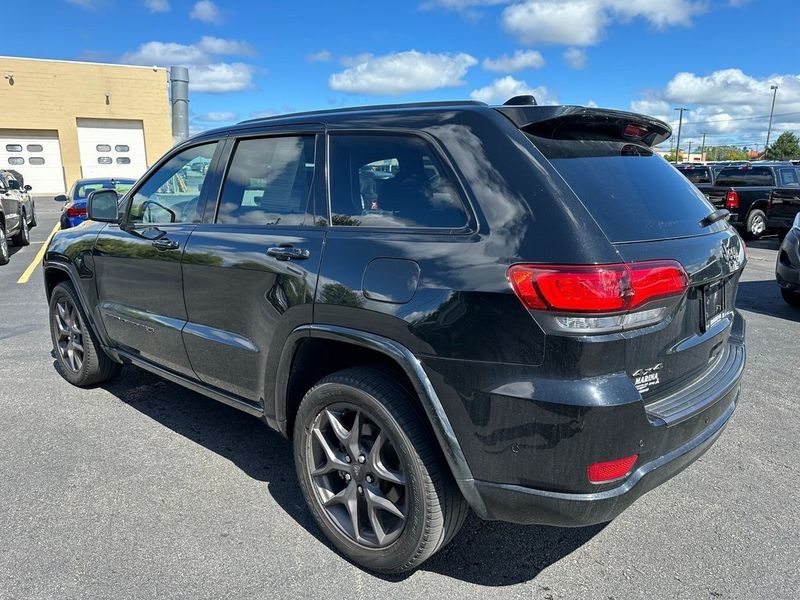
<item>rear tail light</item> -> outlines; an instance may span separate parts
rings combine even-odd
[[[608,483],[626,477],[631,471],[638,458],[636,454],[625,458],[591,464],[587,470],[588,478],[591,483],[597,484]]]
[[[65,210],[67,216],[71,218],[78,217],[87,217],[87,212],[86,208],[74,207],[70,207]]]
[[[739,209],[739,198],[738,194],[735,190],[731,190],[726,193],[725,202],[725,208],[730,210],[731,209]]]
[[[508,277],[517,296],[529,310],[563,313],[554,316],[556,326],[560,329],[589,333],[638,327],[660,321],[666,314],[667,308],[663,306],[642,310],[636,310],[650,302],[683,295],[688,286],[689,279],[679,262],[668,260],[600,265],[540,265],[522,264],[512,265],[508,271]]]

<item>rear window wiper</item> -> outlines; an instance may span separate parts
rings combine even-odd
[[[719,209],[711,213],[700,221],[700,226],[705,227],[709,226],[714,223],[721,220],[726,219],[730,216],[729,210],[725,209]]]

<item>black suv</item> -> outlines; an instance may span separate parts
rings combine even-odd
[[[649,490],[681,471],[714,443],[735,410],[745,358],[744,321],[733,306],[746,255],[740,237],[690,182],[650,149],[671,134],[668,125],[640,114],[570,106],[504,105],[461,102],[344,109],[260,119],[199,135],[171,150],[123,198],[120,218],[114,190],[95,191],[89,198],[89,223],[56,234],[47,250],[44,267],[52,336],[60,369],[67,381],[84,386],[106,381],[125,363],[136,365],[254,415],[293,440],[298,480],[310,509],[325,534],[346,557],[370,569],[393,573],[415,567],[455,536],[469,507],[484,519],[569,526],[607,522]]]

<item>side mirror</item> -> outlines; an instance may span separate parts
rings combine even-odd
[[[100,189],[90,193],[87,200],[87,215],[89,220],[110,223],[115,223],[119,222],[118,207],[118,196],[115,190]]]
[[[20,188],[19,182],[17,180],[9,178],[8,183],[8,185],[9,189],[14,190],[19,190]]]
[[[68,200],[67,196],[62,194],[63,195],[58,195],[54,197],[54,201],[64,203],[66,203]]]
[[[26,184],[23,189],[27,192],[29,192],[33,189],[31,185]]]

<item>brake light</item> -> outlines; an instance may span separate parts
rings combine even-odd
[[[71,218],[78,217],[87,217],[87,212],[86,208],[76,207],[73,206],[66,209],[66,215]]]
[[[646,127],[636,124],[631,123],[626,126],[623,133],[625,137],[641,138],[647,136],[648,130]]]
[[[730,190],[726,193],[725,202],[725,208],[730,210],[731,209],[739,209],[739,198],[738,193],[734,190]]]
[[[583,313],[611,313],[629,311],[653,300],[669,296],[682,294],[688,286],[688,277],[679,262],[666,260],[604,265],[573,265],[561,266],[517,264],[508,269],[508,277],[516,294],[528,309]]]
[[[587,471],[589,482],[596,484],[606,483],[626,477],[631,471],[638,458],[637,454],[624,458],[610,461],[600,462],[589,465]]]

